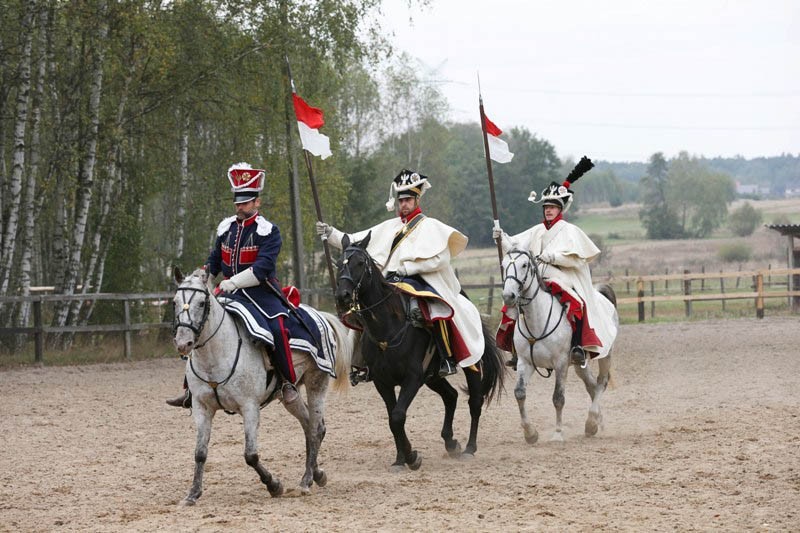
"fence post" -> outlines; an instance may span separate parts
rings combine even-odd
[[[664,281],[664,285],[665,293],[668,293],[669,281],[670,280],[666,279]],[[665,268],[665,276],[668,276],[669,274],[669,268]]]
[[[726,294],[725,293],[724,277],[722,277],[723,270],[720,270],[720,290],[722,295]],[[726,299],[723,297],[721,301],[722,303],[722,311],[724,312],[726,309]]]
[[[703,276],[701,279],[701,289],[700,287],[701,294],[705,289],[705,279]],[[705,274],[705,265],[701,265],[701,273],[704,274]]]
[[[42,321],[42,302],[41,297],[36,297],[33,301],[33,308],[34,326],[35,330],[34,334],[35,338],[35,363],[42,363],[43,361],[44,333]]]
[[[684,269],[684,295],[692,295],[692,287],[691,278],[687,278],[691,271]],[[691,317],[692,311],[692,304],[691,300],[686,299],[685,302],[686,317]]]
[[[638,305],[638,316],[639,322],[645,322],[645,316],[644,303],[642,300],[644,296],[644,282],[641,278],[637,280],[637,296],[639,300]]]
[[[490,274],[489,283],[489,288],[488,297],[487,310],[486,314],[491,316],[493,307],[494,285],[494,276]]]
[[[756,277],[756,290],[758,295],[756,299],[756,315],[758,319],[763,319],[764,315],[764,284],[763,273],[759,272]]]
[[[124,324],[125,328],[124,333],[124,345],[125,357],[127,360],[131,360],[131,335],[130,324],[131,326],[130,317],[130,302],[127,298],[123,301],[124,309]]]
[[[654,287],[656,282],[651,280],[650,285],[650,295],[653,296],[655,295],[655,291]],[[651,301],[651,318],[654,318],[655,310],[655,301]]]
[[[630,294],[630,282],[627,278],[629,275],[629,269],[627,268],[625,269],[626,283],[626,293],[629,294]]]

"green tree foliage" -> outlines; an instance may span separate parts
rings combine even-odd
[[[702,238],[707,237],[724,222],[727,212],[727,206],[735,197],[734,183],[728,175],[709,170],[699,159],[690,156],[684,151],[678,157],[671,161],[668,174],[668,186],[667,203],[677,212],[683,234],[691,237]]]
[[[745,202],[744,204],[730,213],[728,219],[728,226],[735,235],[742,237],[751,235],[762,221],[762,215],[761,211],[754,208],[749,202]]]
[[[658,152],[651,156],[647,173],[641,180],[640,187],[642,207],[639,213],[640,220],[645,228],[647,237],[651,239],[666,239],[679,238],[684,235],[675,212],[668,204],[668,165],[662,153]]]

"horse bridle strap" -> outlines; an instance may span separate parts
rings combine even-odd
[[[211,387],[214,393],[216,399],[221,408],[227,412],[221,402],[218,392],[218,387],[225,385],[233,376],[237,367],[238,362],[242,345],[242,338],[239,332],[238,324],[234,321],[236,328],[238,340],[235,358],[231,369],[227,377],[223,380],[219,382],[205,379],[199,375],[193,365],[192,357],[189,358],[190,367],[193,373],[198,379]]]

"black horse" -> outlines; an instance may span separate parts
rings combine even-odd
[[[406,464],[413,471],[421,466],[421,455],[412,448],[405,431],[406,412],[423,383],[442,397],[445,408],[445,415],[441,433],[447,451],[452,458],[462,455],[461,446],[453,436],[453,421],[459,392],[437,373],[440,361],[433,335],[429,329],[412,326],[408,314],[409,304],[408,297],[387,281],[366,249],[371,233],[360,242],[352,244],[347,236],[343,239],[344,252],[338,274],[337,305],[356,317],[364,332],[361,341],[361,351],[373,381],[386,406],[397,453],[393,468],[402,470]],[[471,457],[477,451],[477,435],[482,406],[502,390],[504,366],[493,339],[484,324],[485,351],[480,362],[472,367],[464,369],[469,397],[471,424],[468,442],[462,454]],[[400,386],[399,397],[395,393],[395,386]]]

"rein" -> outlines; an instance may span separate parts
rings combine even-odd
[[[359,301],[359,293],[366,278],[371,281],[374,267],[374,261],[366,250],[355,246],[351,246],[345,251],[340,272],[339,279],[353,282],[352,301],[349,311],[363,319],[368,312],[374,316],[372,311],[382,305],[392,296],[399,293],[395,288],[387,289],[383,297],[363,308]],[[374,337],[367,327],[364,319],[364,330],[368,337],[383,351],[400,346],[410,325],[408,318],[408,306],[406,306],[406,319],[401,327],[386,341],[380,341]],[[361,273],[357,283],[353,278],[350,268],[349,261],[357,251],[364,255],[366,267]]]
[[[196,343],[204,329],[210,313],[211,301],[211,295],[207,289],[200,289],[193,287],[180,287],[177,291],[193,291],[188,301],[184,300],[180,313],[176,316],[173,326],[173,334],[180,327],[186,327],[194,333]],[[214,392],[215,398],[222,409],[229,413],[223,406],[218,393],[217,388],[227,383],[235,373],[240,355],[242,343],[242,339],[238,325],[234,319],[234,324],[236,328],[238,341],[236,355],[231,369],[227,377],[221,381],[208,380],[200,376],[194,367],[191,354],[189,356],[189,364],[193,373],[198,379],[211,387]],[[190,305],[197,293],[204,293],[204,299],[202,303],[203,315],[199,325],[195,326],[189,313]],[[223,307],[221,320],[209,337],[194,346],[193,351],[204,347],[219,331],[226,318],[227,314]],[[182,321],[181,316],[185,312],[189,322]]]
[[[552,328],[548,329],[551,320],[556,299],[545,285],[538,267],[538,260],[534,258],[530,252],[526,251],[513,250],[507,253],[512,258],[512,262],[508,265],[504,274],[504,279],[512,279],[520,286],[519,307],[521,320],[517,320],[517,329],[529,345],[529,356],[534,369],[541,377],[549,378],[554,370],[548,368],[545,376],[533,361],[532,349],[535,343],[548,337],[558,328],[566,313],[566,307],[563,303],[557,319]],[[538,294],[541,289],[551,297],[547,318],[540,334],[533,334],[528,324],[525,311]],[[523,279],[519,279],[515,260],[524,255],[528,260],[528,266],[525,270]],[[534,278],[538,284],[532,297],[526,297],[522,294],[528,291],[534,283]],[[513,266],[513,274],[508,272]],[[534,276],[530,275],[532,270]],[[517,254],[515,258],[512,254]]]

